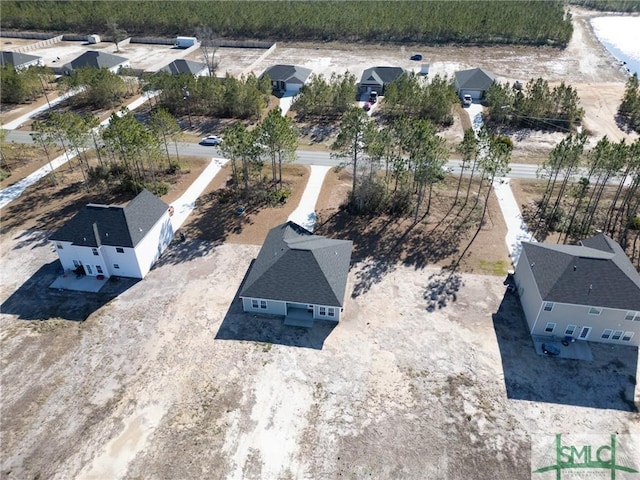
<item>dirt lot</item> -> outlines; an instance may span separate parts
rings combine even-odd
[[[125,479],[208,478],[233,479],[436,478],[485,480],[530,478],[530,444],[555,433],[640,434],[637,349],[592,344],[593,363],[536,356],[517,299],[501,285],[508,262],[504,240],[505,227],[493,198],[485,227],[468,260],[456,301],[430,314],[424,296],[430,277],[450,261],[429,232],[450,232],[437,224],[438,214],[427,217],[418,229],[407,231],[407,224],[382,225],[373,221],[350,221],[337,209],[351,180],[348,171],[329,172],[318,203],[319,233],[340,231],[359,235],[347,288],[344,320],[336,327],[320,324],[309,330],[283,327],[281,320],[242,315],[236,294],[268,228],[286,218],[296,205],[309,171],[297,165],[286,173],[295,194],[283,208],[248,211],[240,225],[223,222],[232,217],[214,202],[214,192],[224,185],[228,173],[224,168],[205,191],[186,227],[187,243],[172,246],[143,281],[113,280],[97,295],[48,290],[57,273],[56,257],[46,240],[47,232],[87,201],[71,173],[58,190],[40,183],[2,211],[0,246],[1,456],[0,479]],[[613,129],[606,109],[611,101],[596,80],[620,90],[625,78],[583,29],[564,52],[544,49],[382,48],[359,46],[344,64],[378,63],[420,50],[436,69],[455,58],[461,67],[481,65],[515,80],[539,75],[583,84],[603,111],[592,118]],[[165,199],[170,203],[205,164],[195,161]],[[328,45],[299,52],[321,65],[337,63],[317,56]],[[533,133],[519,148],[551,141],[549,136]],[[444,242],[458,250],[472,229]],[[279,48],[266,60],[271,63],[287,50]],[[451,188],[434,192],[445,200]]]

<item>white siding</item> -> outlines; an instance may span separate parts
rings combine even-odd
[[[99,273],[96,267],[100,266],[103,272],[102,273],[105,277],[109,276],[107,265],[103,256],[103,247],[95,248],[99,255],[93,255],[93,247],[77,246],[73,245],[69,242],[60,242],[52,241],[60,259],[62,266],[65,271],[74,270],[76,267],[74,260],[85,266],[85,273],[89,276],[97,276]],[[59,244],[63,248],[58,248]]]
[[[314,319],[330,320],[338,322],[340,319],[341,307],[336,307],[316,305],[314,308]],[[334,316],[328,314],[332,311]]]
[[[136,258],[136,251],[132,248],[108,246],[104,246],[102,247],[104,259],[109,271],[109,275],[133,278],[142,278],[142,274]],[[123,253],[117,252],[117,248],[122,248]],[[115,268],[116,264],[119,268]]]
[[[250,313],[259,313],[286,316],[286,302],[262,299],[257,299],[242,297],[243,307],[243,311]],[[257,301],[257,308],[252,302]],[[266,305],[266,309],[262,307]]]
[[[532,332],[537,317],[542,305],[542,299],[538,290],[526,253],[523,249],[519,258],[515,272],[515,281],[517,290],[524,313],[529,327],[529,331]],[[544,329],[544,324],[541,328]]]
[[[167,211],[163,216],[145,236],[141,242],[135,248],[135,252],[140,274],[139,278],[143,278],[148,272],[172,240],[174,234],[170,219],[169,213]]]

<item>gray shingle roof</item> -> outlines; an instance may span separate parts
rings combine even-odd
[[[87,67],[100,68],[105,68],[109,69],[118,65],[122,64],[128,60],[127,58],[100,51],[87,51],[77,57],[64,67],[73,70]]]
[[[329,239],[312,233],[292,222],[288,222],[270,230],[240,292],[240,296],[244,297],[341,307],[343,303],[352,249],[352,241]]]
[[[570,246],[523,242],[523,247],[530,265],[541,296],[544,301],[640,311],[640,276],[617,243],[605,235],[600,234],[582,241],[582,245]]]
[[[492,73],[481,68],[472,69],[455,72],[455,78],[457,89],[480,90],[487,90],[495,80],[495,77]]]
[[[361,77],[360,83],[365,85],[370,84],[384,85],[392,82],[399,78],[404,73],[404,69],[400,67],[378,66],[376,67],[368,68],[363,73]]]
[[[205,63],[197,62],[192,61],[183,59],[177,59],[167,65],[160,70],[161,71],[167,72],[173,75],[178,75],[183,73],[187,73],[192,75],[196,75],[203,71],[207,67]]]
[[[307,68],[293,65],[285,65],[279,64],[269,67],[261,76],[268,75],[272,81],[282,81],[286,83],[298,84],[303,85],[311,73],[311,70]]]
[[[138,244],[169,208],[167,204],[145,189],[125,206],[90,204],[86,206],[49,238],[54,241],[68,241],[80,246],[97,247],[101,245],[106,245],[133,248]]]
[[[19,68],[23,65],[42,59],[42,57],[16,52],[12,52],[2,51],[0,54],[0,66],[4,67],[7,63]]]

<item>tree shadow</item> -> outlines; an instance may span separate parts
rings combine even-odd
[[[239,294],[255,261],[253,259],[229,307],[215,337],[216,340],[228,340],[243,341],[268,344],[274,344],[319,350],[323,348],[325,341],[337,325],[335,322],[316,320],[311,328],[295,327],[284,325],[283,317],[279,316],[258,315],[251,313],[245,313],[242,309],[242,303]]]
[[[61,267],[59,259],[42,266],[9,297],[0,306],[0,310],[4,314],[14,315],[21,320],[37,320],[60,319],[74,321],[84,321],[94,312],[136,284],[140,279],[117,277],[111,277],[97,293],[53,289],[48,287],[59,274]]]
[[[635,347],[594,343],[588,343],[594,357],[593,361],[577,360],[538,355],[535,350],[517,294],[507,291],[497,311],[492,316],[502,362],[507,397],[511,399],[636,412],[638,409],[634,402],[638,351]]]

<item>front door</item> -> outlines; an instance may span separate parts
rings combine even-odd
[[[582,340],[586,340],[588,337],[592,328],[593,327],[584,326],[581,330],[579,335],[578,338]]]

